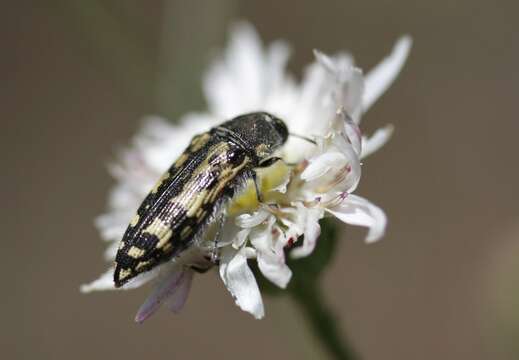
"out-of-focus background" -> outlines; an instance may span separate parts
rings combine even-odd
[[[157,113],[174,119],[184,112],[204,108],[200,82],[203,69],[224,44],[230,23],[245,18],[254,24],[265,41],[283,38],[290,42],[295,52],[289,67],[297,75],[311,59],[313,47],[328,52],[350,49],[360,66],[367,71],[389,52],[396,38],[407,32],[414,37],[414,46],[407,64],[395,84],[364,117],[363,128],[368,133],[387,123],[395,123],[396,133],[386,148],[365,161],[360,193],[385,208],[390,220],[386,238],[374,245],[363,244],[363,230],[345,226],[343,243],[325,278],[325,293],[346,333],[364,359],[519,359],[519,169],[517,165],[519,70],[517,2],[471,0],[445,1],[211,1],[54,1],[18,1],[4,4],[0,17],[1,77],[2,231],[1,235],[2,307],[0,349],[1,359],[203,359],[315,359],[323,356],[290,300],[266,299],[267,318],[259,322],[239,310],[215,273],[197,277],[185,310],[177,317],[164,310],[141,326],[133,324],[133,315],[150,289],[80,295],[78,286],[97,277],[106,267],[101,255],[105,247],[93,225],[93,218],[104,210],[112,181],[104,167],[118,148],[127,145],[146,114]]]

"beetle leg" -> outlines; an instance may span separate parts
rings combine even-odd
[[[257,198],[257,200],[260,204],[263,203],[263,198],[259,188],[257,176],[256,172],[253,169],[252,173],[252,177],[255,187],[256,194]]]
[[[261,168],[265,168],[270,166],[274,164],[275,162],[279,161],[283,161],[283,159],[279,157],[270,157],[272,158],[268,158],[259,163],[258,167]]]
[[[218,216],[216,222],[217,229],[214,237],[213,246],[211,253],[211,258],[210,260],[213,264],[218,265],[220,260],[219,257],[218,242],[220,241],[224,224],[225,222],[225,213],[223,210]]]
[[[298,165],[298,163],[289,163],[283,160],[282,158],[278,157],[273,157],[266,159],[258,165],[258,168],[263,168],[268,167],[272,165],[278,161],[281,161],[286,165],[290,167],[293,167]]]

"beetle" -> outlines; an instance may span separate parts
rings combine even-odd
[[[261,196],[258,187],[255,169],[269,166],[280,159],[272,154],[285,143],[289,135],[287,127],[282,120],[266,112],[256,112],[238,116],[194,137],[185,150],[159,180],[141,204],[124,234],[115,258],[114,282],[116,287],[120,287],[143,272],[148,271],[180,254],[191,246],[209,224],[222,215],[224,207],[244,186],[247,180],[253,179],[258,199],[261,203]]]

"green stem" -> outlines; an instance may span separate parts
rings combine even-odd
[[[350,360],[357,358],[350,347],[348,346],[346,341],[341,338],[337,318],[323,299],[323,295],[316,281],[304,282],[293,279],[290,288],[290,293],[295,301],[298,303],[304,315],[311,330],[333,359]]]

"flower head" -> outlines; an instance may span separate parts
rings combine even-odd
[[[330,56],[315,50],[315,62],[308,66],[300,84],[284,71],[290,50],[284,42],[276,42],[264,48],[253,28],[242,22],[233,28],[230,43],[223,56],[213,63],[204,79],[204,89],[208,105],[208,112],[188,114],[176,126],[156,117],[149,118],[129,149],[122,153],[119,162],[109,169],[118,182],[109,198],[109,211],[95,221],[102,235],[109,245],[104,257],[113,262],[118,244],[135,210],[159,177],[183,151],[193,136],[235,116],[254,111],[267,111],[284,120],[290,132],[297,135],[290,138],[278,154],[284,161],[259,171],[260,190],[265,201],[258,203],[252,181],[225,208],[226,220],[222,238],[218,243],[220,276],[239,307],[259,318],[264,316],[261,294],[248,262],[253,258],[264,276],[279,287],[285,288],[293,275],[285,260],[286,250],[299,240],[302,244],[289,250],[289,256],[302,257],[312,253],[320,234],[319,220],[328,214],[348,224],[368,227],[367,242],[380,240],[386,225],[386,216],[381,209],[367,200],[353,193],[361,178],[361,159],[379,149],[390,137],[393,128],[388,126],[375,132],[371,138],[362,135],[359,126],[362,115],[390,85],[401,69],[411,46],[411,39],[405,36],[399,40],[390,55],[365,76],[355,65],[349,54]],[[180,310],[187,298],[194,269],[211,267],[210,257],[214,229],[209,228],[206,236],[180,255],[129,282],[123,289],[136,287],[155,279],[155,289],[139,310],[135,320],[140,322],[149,317],[163,302],[174,312]],[[114,289],[112,267],[97,280],[81,287],[82,291]]]

